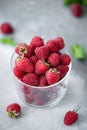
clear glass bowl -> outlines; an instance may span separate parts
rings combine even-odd
[[[59,103],[64,96],[66,92],[67,88],[68,80],[71,69],[71,64],[70,62],[69,69],[69,70],[64,78],[58,82],[52,85],[48,86],[41,87],[39,86],[40,87],[33,86],[26,84],[21,81],[14,75],[13,70],[15,63],[15,59],[16,59],[18,55],[15,53],[13,53],[11,59],[11,68],[13,75],[14,83],[18,94],[20,99],[27,105],[29,106],[36,107],[50,107],[55,105]]]

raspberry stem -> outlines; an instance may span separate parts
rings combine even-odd
[[[81,105],[77,105],[77,107],[72,111],[77,112],[81,107]]]

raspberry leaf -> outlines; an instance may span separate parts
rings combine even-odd
[[[7,38],[1,38],[0,41],[2,44],[7,44],[11,45],[15,47],[17,45],[15,41],[13,39]]]
[[[77,44],[73,44],[71,48],[71,51],[73,55],[76,59],[80,59],[84,60],[86,56],[85,50],[84,49],[81,45]]]

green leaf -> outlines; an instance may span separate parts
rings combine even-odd
[[[77,44],[73,44],[71,47],[71,51],[73,55],[76,59],[80,59],[84,60],[86,56],[85,50],[84,49],[81,45]]]
[[[14,43],[14,40],[9,38],[1,38],[0,41],[2,44],[9,44],[13,46],[16,46],[17,45],[15,41]]]
[[[72,0],[64,0],[64,4],[68,6],[69,5],[72,3]]]
[[[64,4],[68,6],[72,4],[78,3],[76,4],[82,4],[82,0],[64,0]],[[83,0],[85,1],[87,0]]]
[[[87,0],[82,0],[82,2],[83,6],[87,6]]]

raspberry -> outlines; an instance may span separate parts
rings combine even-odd
[[[47,86],[47,80],[45,76],[43,75],[38,79],[40,80],[39,85],[40,86]]]
[[[62,65],[69,65],[71,61],[71,59],[69,55],[67,54],[61,54],[60,57],[60,61]]]
[[[82,7],[80,4],[72,4],[70,7],[71,13],[76,17],[80,17],[82,14],[82,10],[83,12]]]
[[[47,96],[43,95],[42,95],[37,99],[35,100],[35,104],[39,106],[45,105],[49,100],[49,98]]]
[[[57,71],[61,72],[60,73],[60,77],[61,79],[65,76],[69,69],[70,68],[66,65],[61,65],[56,67]]]
[[[26,94],[28,95],[24,94],[24,97],[26,102],[31,104],[32,102],[33,104],[34,99],[33,98],[33,94]]]
[[[25,94],[29,94],[30,92],[30,88],[27,86],[23,86],[22,90]]]
[[[58,37],[56,38],[55,38],[54,42],[55,40],[56,44],[58,44],[58,50],[60,50],[64,48],[65,46],[63,38],[59,37]]]
[[[35,49],[35,53],[38,59],[45,60],[48,58],[49,54],[49,48],[45,46],[40,46],[42,47],[38,47]]]
[[[59,48],[58,50],[58,45],[55,41],[51,39],[51,40],[48,41],[46,46],[49,48],[50,53],[57,52],[58,52]]]
[[[34,86],[38,86],[39,82],[39,80],[38,76],[34,73],[29,73],[25,75],[24,74],[23,81],[24,83]]]
[[[60,77],[60,73],[54,68],[55,69],[51,69],[46,72],[46,78],[49,85],[51,85],[59,81]]]
[[[43,39],[41,37],[37,36],[33,37],[33,38],[30,43],[30,44],[33,48],[34,49],[37,47],[43,46],[44,44]]]
[[[50,68],[50,64],[46,63],[45,61],[39,60],[38,60],[35,65],[35,73],[39,75],[45,74],[48,69]]]
[[[25,73],[20,69],[16,66],[15,66],[13,70],[16,77],[21,78],[23,77]]]
[[[60,56],[56,53],[52,53],[48,58],[48,63],[52,64],[51,65],[51,66],[56,67],[58,65],[59,65],[60,60]]]
[[[17,103],[13,103],[9,105],[8,105],[6,109],[6,111],[7,111],[9,116],[12,118],[19,116],[21,112],[21,108],[19,104]]]
[[[16,64],[18,68],[25,72],[29,73],[34,71],[34,67],[30,60],[28,58],[24,57],[18,57],[16,61]]]
[[[76,112],[72,111],[68,111],[65,116],[64,119],[64,124],[69,125],[70,125],[76,122],[78,118],[78,114]]]
[[[13,32],[13,28],[10,23],[5,22],[5,24],[4,22],[1,26],[1,30],[3,34],[12,34]]]
[[[38,59],[36,56],[37,55],[33,55],[29,58],[33,65],[35,65]]]
[[[33,53],[33,49],[30,45],[29,47],[26,43],[21,43],[17,44],[17,45],[15,49],[15,52],[21,56],[21,55],[25,55],[23,56],[28,57],[32,55]]]

